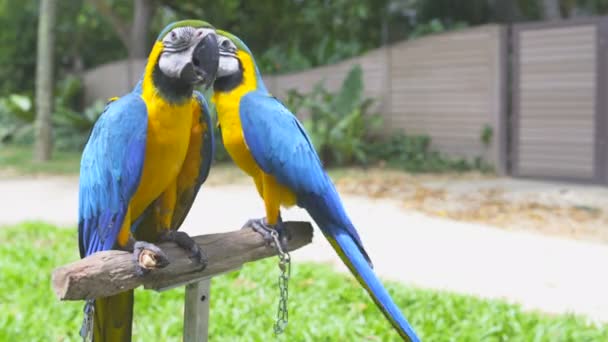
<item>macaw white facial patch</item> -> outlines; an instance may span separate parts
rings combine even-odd
[[[231,55],[220,55],[217,76],[220,77],[231,75],[239,71],[239,63],[236,57]]]
[[[212,29],[207,28],[179,27],[169,32],[163,39],[163,51],[158,62],[160,70],[167,76],[173,78],[179,78],[183,70],[188,64],[192,62],[192,55],[197,44],[207,35],[216,32]]]

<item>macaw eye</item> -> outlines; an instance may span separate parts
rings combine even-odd
[[[228,40],[224,40],[221,44],[221,46],[220,47],[224,49],[230,49],[231,47],[230,41]]]
[[[176,35],[175,31],[171,31],[171,32],[170,36],[171,40],[176,40],[177,38],[177,33]]]

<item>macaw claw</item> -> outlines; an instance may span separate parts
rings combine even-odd
[[[286,251],[288,238],[283,222],[280,219],[277,224],[273,225],[268,225],[266,218],[262,218],[258,219],[249,219],[242,228],[243,229],[250,228],[261,235],[268,246],[275,247],[275,240],[273,236],[273,232],[276,231],[278,234],[278,238],[280,242],[281,250]]]
[[[171,241],[176,243],[180,247],[190,252],[189,258],[195,262],[199,263],[203,267],[200,269],[205,269],[208,263],[208,259],[206,255],[202,250],[198,244],[185,232],[172,230],[168,230],[161,236],[160,241]]]
[[[167,256],[160,248],[153,244],[142,241],[136,241],[133,246],[133,256],[136,267],[135,273],[139,276],[144,276],[152,270],[166,267],[169,263],[169,260]]]

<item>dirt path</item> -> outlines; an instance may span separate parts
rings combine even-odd
[[[386,198],[400,202],[404,208],[421,212],[431,216],[466,222],[480,223],[508,230],[532,231],[548,236],[555,236],[594,242],[608,243],[608,187],[504,178],[471,173],[456,175],[416,175],[386,170],[374,170],[364,173],[355,170],[341,176],[337,181],[337,185],[341,192],[377,198]]]
[[[557,313],[574,312],[587,315],[596,320],[608,321],[608,277],[604,271],[608,262],[608,245],[565,239],[518,231],[507,231],[477,224],[452,221],[406,210],[400,201],[348,195],[344,197],[345,205],[357,227],[380,276],[426,288],[447,290],[489,298],[500,298],[519,303],[528,308]],[[77,206],[77,180],[73,178],[0,179],[0,225],[20,222],[24,220],[38,219],[62,225],[75,226]],[[239,228],[247,218],[262,216],[263,208],[252,187],[244,184],[228,186],[213,185],[204,188],[185,224],[185,229],[192,234],[207,233]],[[316,236],[313,244],[293,254],[294,260],[328,262],[345,271],[324,239]],[[308,219],[306,213],[297,208],[284,213],[284,219]]]

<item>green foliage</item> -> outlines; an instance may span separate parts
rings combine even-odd
[[[0,272],[2,279],[0,286],[0,341],[80,341],[78,334],[82,318],[83,302],[59,302],[52,292],[49,275],[53,268],[78,259],[75,228],[63,229],[39,222],[0,228]],[[424,341],[608,341],[608,326],[589,324],[585,318],[571,315],[549,315],[523,311],[520,306],[493,300],[484,300],[452,293],[414,288],[387,281],[387,289]],[[284,335],[277,339],[285,341],[397,341],[398,337],[367,295],[351,276],[337,273],[328,265],[295,263],[290,284],[290,323]],[[245,265],[242,270],[217,277],[213,281],[209,338],[213,341],[263,341],[276,339],[272,331],[277,299],[276,274],[276,260],[272,259]],[[182,288],[159,293],[138,289],[136,292],[133,335],[135,341],[181,341],[184,293]]]
[[[54,95],[55,99],[55,109],[60,108],[67,108],[76,110],[82,108],[82,100],[84,97],[84,88],[82,80],[78,77],[72,74],[68,74],[56,84]]]
[[[88,1],[80,0],[58,1],[57,8],[56,38],[55,45],[55,79],[62,79],[66,75],[74,72],[78,72],[80,67],[87,68],[128,56],[127,52],[110,26]],[[25,92],[33,93],[36,67],[36,55],[38,11],[39,1],[33,0],[14,1],[10,0],[0,0],[0,20],[3,28],[0,32],[0,45],[2,49],[0,56],[0,94],[19,93]],[[112,8],[118,13],[132,13],[132,1],[111,1]]]
[[[54,131],[55,133],[55,145],[58,149],[68,151],[80,151],[82,150],[95,123],[104,110],[106,102],[98,100],[81,112],[77,112],[65,107],[57,109],[53,114],[53,122],[56,127]]]
[[[431,148],[431,137],[424,135],[415,135],[411,136],[407,135],[402,132],[398,132],[385,139],[381,139],[374,142],[369,145],[368,150],[369,155],[373,156],[376,162],[384,162],[391,166],[411,172],[433,172],[456,171],[467,171],[476,167],[463,159],[455,159],[446,157]]]
[[[79,151],[83,148],[87,138],[94,124],[105,108],[105,102],[98,101],[83,110],[79,110],[83,94],[82,82],[76,76],[68,76],[58,82],[54,96],[54,107],[52,118],[54,129],[55,146],[61,150],[68,150]],[[33,143],[33,128],[35,116],[32,97],[26,95],[12,94],[0,100],[0,142],[24,145]]]
[[[58,126],[72,129],[74,132],[82,134],[88,134],[99,117],[103,112],[106,106],[106,102],[98,100],[85,109],[82,113],[76,112],[68,108],[62,108],[54,113],[53,122]]]
[[[309,58],[302,51],[296,42],[294,42],[286,49],[278,45],[272,46],[259,54],[256,58],[256,62],[263,73],[278,73],[311,68],[313,64]]]
[[[210,1],[197,0],[189,1],[160,0],[148,36],[150,41],[162,27],[171,21],[186,18],[206,18],[218,27],[235,32],[245,40],[257,57],[261,71],[283,73],[331,63],[360,54],[383,44],[406,39],[410,33],[415,36],[461,27],[461,23],[477,25],[503,19],[505,3],[513,3],[514,20],[531,20],[542,18],[541,0],[498,1],[476,0],[463,1],[453,0],[418,0],[404,1],[382,0],[342,0],[328,1],[320,0],[298,1],[270,0],[262,2],[240,0]],[[97,12],[91,2],[82,0],[58,1],[55,69],[59,80],[66,75],[118,59],[127,58],[127,51],[106,19]],[[34,92],[35,54],[39,0],[0,0],[0,21],[5,29],[0,31],[0,94]],[[560,0],[562,11],[567,17],[573,13],[593,15],[607,14],[608,0]],[[119,19],[128,25],[133,14],[133,1],[105,0]]]
[[[586,11],[590,14],[604,14],[608,13],[608,0],[567,0],[562,3],[562,7],[567,7],[568,10],[571,10],[571,8],[577,8],[582,9]]]
[[[95,123],[104,110],[106,103],[99,100],[83,110],[81,110],[84,93],[83,85],[81,80],[74,76],[68,76],[58,83],[55,94],[55,104],[52,119],[54,127],[54,137],[55,145],[59,150],[81,151]]]
[[[428,22],[416,25],[413,29],[409,35],[410,38],[418,38],[426,35],[442,33],[448,31],[466,28],[468,26],[466,22],[457,22],[448,24],[444,24],[441,20],[435,18]]]
[[[19,94],[12,94],[0,99],[0,144],[12,142],[21,142],[25,140],[31,140],[33,133],[33,123],[35,118],[35,114],[33,106],[33,101],[30,96]]]
[[[2,104],[5,109],[10,113],[18,120],[25,122],[33,122],[35,117],[34,109],[33,104],[33,100],[29,96],[25,95],[16,94],[12,94],[1,100]]]
[[[160,2],[183,16],[202,18],[211,18],[214,25],[238,34],[247,44],[256,55],[258,64],[263,73],[274,72],[280,73],[304,69],[315,66],[331,63],[360,54],[381,44],[382,28],[383,22],[392,18],[403,19],[399,13],[385,13],[391,0],[340,0],[328,1],[320,0],[298,1],[270,0],[261,2],[237,0],[210,2],[201,0],[189,1],[175,1],[163,0]],[[395,32],[395,39],[406,36],[404,32]]]
[[[417,21],[422,23],[429,22],[435,19],[445,23],[465,22],[470,24],[477,25],[488,22],[491,12],[492,5],[490,1],[484,0],[469,0],[465,1],[453,0],[423,0],[414,2],[417,13]]]
[[[480,138],[480,140],[484,146],[488,147],[492,143],[493,135],[493,128],[489,124],[485,124],[481,131]]]
[[[0,94],[5,94],[26,92],[33,92],[34,88],[34,82],[36,50],[36,45],[38,10],[38,1],[30,0],[19,1],[5,0],[0,0],[0,21],[2,24],[2,30],[0,30],[0,45],[2,48],[0,55]]]
[[[373,101],[363,97],[363,81],[361,68],[357,64],[348,74],[343,82],[340,90],[334,94],[324,87],[323,82],[317,84],[309,94],[304,95],[292,90],[287,101],[289,107],[296,112],[301,110],[307,113],[309,117],[304,120],[303,124],[324,164],[330,166],[356,164],[365,164],[369,160],[365,147],[372,136],[377,133],[382,123],[379,115],[369,113]]]

